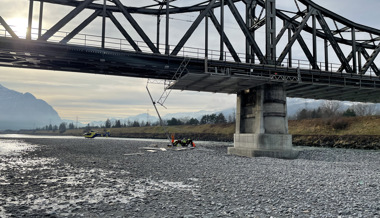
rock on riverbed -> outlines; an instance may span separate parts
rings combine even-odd
[[[246,158],[227,155],[227,146],[216,143],[197,143],[197,148],[180,151],[154,149],[151,151],[138,148],[149,146],[153,142],[128,140],[106,139],[87,140],[83,139],[26,138],[12,142],[29,148],[21,153],[11,153],[0,155],[0,217],[14,216],[39,217],[43,216],[58,217],[216,217],[260,217],[313,216],[322,217],[331,216],[376,217],[380,216],[380,152],[374,151],[335,149],[303,148],[297,160],[284,160],[268,158]],[[165,147],[165,142],[159,142],[157,147]],[[0,144],[9,139],[0,139]]]

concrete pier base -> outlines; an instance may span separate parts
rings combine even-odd
[[[236,132],[234,136],[234,147],[228,149],[228,153],[230,154],[248,157],[257,157],[261,156],[278,158],[291,159],[297,158],[298,152],[292,148],[292,136],[288,134],[288,124],[286,106],[286,94],[283,85],[279,84],[267,84],[252,89],[243,91],[237,94],[236,128]]]
[[[298,155],[298,151],[294,150],[292,146],[292,136],[287,134],[234,134],[234,147],[228,148],[228,153],[240,156],[249,157],[269,157],[287,159],[295,159]]]

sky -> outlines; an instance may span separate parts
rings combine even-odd
[[[84,123],[92,121],[106,120],[108,118],[123,118],[147,112],[152,115],[156,115],[146,89],[147,79],[77,73],[0,67],[0,84],[10,89],[25,93],[29,92],[38,98],[44,100],[54,107],[62,119],[77,120]],[[168,109],[159,108],[162,115],[179,112],[194,112],[202,110],[215,111],[236,107],[236,95],[205,93],[173,90],[165,105]],[[326,0],[315,0],[314,2],[355,22],[380,29],[379,16],[376,9],[380,7],[380,0],[364,0],[360,1],[354,0],[336,1]],[[15,31],[22,36],[27,23],[29,0],[0,0],[0,14],[10,25],[14,26]],[[175,44],[183,35],[177,33],[184,32],[190,25],[190,21],[195,19],[197,14],[173,16],[171,29],[170,44]],[[64,8],[45,4],[43,27],[49,28],[71,10],[71,8]],[[156,17],[149,17],[135,16],[135,18],[144,28],[151,40],[155,41],[155,27]],[[238,39],[242,36],[236,23],[228,18],[231,17],[226,7],[226,30],[229,37]],[[205,43],[196,36],[204,35],[204,21],[185,46],[202,47]],[[85,11],[66,26],[63,31],[69,31],[92,12]],[[83,31],[87,34],[102,35],[99,28],[100,18]],[[155,100],[163,93],[163,85],[149,85]],[[121,35],[107,22],[107,37],[121,38]],[[294,4],[294,0],[277,0],[278,6],[285,8]],[[33,26],[38,27],[38,15],[39,2],[34,4],[35,14],[33,18]],[[218,49],[219,40],[210,40],[210,47]],[[244,49],[244,44],[236,40],[232,40],[235,47]],[[161,26],[162,32],[160,38],[164,40],[164,19]],[[152,0],[140,0],[138,4],[153,3]],[[210,28],[210,39],[216,31]],[[137,34],[131,33],[134,39],[140,40]],[[178,0],[179,5],[190,0]],[[128,23],[125,23],[126,29],[130,28]]]

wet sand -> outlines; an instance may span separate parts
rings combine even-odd
[[[182,151],[166,150],[146,150],[141,148],[155,144],[165,149],[166,142],[123,140],[100,138],[93,140],[78,138],[40,138],[0,139],[1,142],[17,143],[22,149],[17,152],[8,152],[0,155],[0,217],[180,217],[287,217],[292,216],[315,217],[380,217],[380,152],[359,150],[304,148],[297,160],[284,160],[268,158],[246,158],[227,155],[227,145],[218,143],[197,143],[197,148]]]

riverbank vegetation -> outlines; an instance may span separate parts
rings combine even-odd
[[[364,117],[347,117],[325,118],[321,118],[298,120],[289,120],[289,134],[296,135],[380,135],[380,116],[368,116]],[[165,137],[165,132],[174,133],[180,135],[203,135],[207,134],[214,135],[224,135],[232,141],[232,139],[235,129],[235,123],[225,123],[221,124],[209,124],[187,125],[175,125],[162,127],[158,126],[126,127],[116,128],[94,127],[90,129],[100,132],[110,130],[112,136],[121,137],[130,137],[137,134]],[[58,129],[48,130],[43,129],[37,130],[21,130],[16,132],[19,133],[50,134],[73,135],[79,136],[89,130],[89,128],[82,128],[78,129],[74,128],[69,128],[63,132]],[[7,133],[6,131],[2,133]]]

